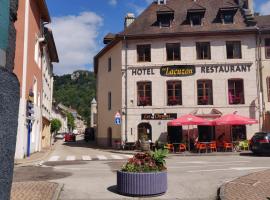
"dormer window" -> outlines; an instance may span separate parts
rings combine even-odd
[[[234,17],[236,13],[238,8],[236,7],[229,7],[225,8],[221,8],[219,11],[219,14],[221,22],[224,24],[233,24],[234,22]]]
[[[188,21],[189,21],[191,26],[201,26],[202,24],[202,20],[204,17],[206,9],[195,4],[193,7],[194,8],[189,9],[187,15]]]
[[[168,12],[157,12],[157,21],[159,26],[162,27],[170,27],[174,19],[174,12],[170,11]]]

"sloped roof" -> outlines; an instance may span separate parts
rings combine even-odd
[[[255,20],[257,21],[257,25],[260,29],[264,31],[265,30],[269,30],[270,32],[270,15],[266,15],[264,16],[255,16]]]

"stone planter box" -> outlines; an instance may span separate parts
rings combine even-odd
[[[159,195],[164,194],[167,190],[167,173],[166,171],[162,172],[144,173],[133,173],[127,172],[117,171],[117,189],[120,194],[130,196],[148,196]]]

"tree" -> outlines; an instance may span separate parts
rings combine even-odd
[[[61,121],[58,119],[55,119],[51,120],[51,133],[58,132],[60,129],[62,125]]]
[[[65,114],[67,115],[68,127],[69,129],[73,130],[75,127],[75,121],[74,116],[70,113]]]

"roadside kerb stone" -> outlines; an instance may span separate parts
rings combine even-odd
[[[219,194],[220,200],[244,200],[249,199],[256,200],[269,199],[270,197],[270,170],[265,170],[267,171],[256,172],[236,179],[227,183],[226,183],[221,186]]]
[[[63,187],[63,185],[59,185],[58,183],[37,181],[39,182],[16,182],[12,184],[11,196],[11,200],[27,200],[25,199],[32,200],[57,200]]]

